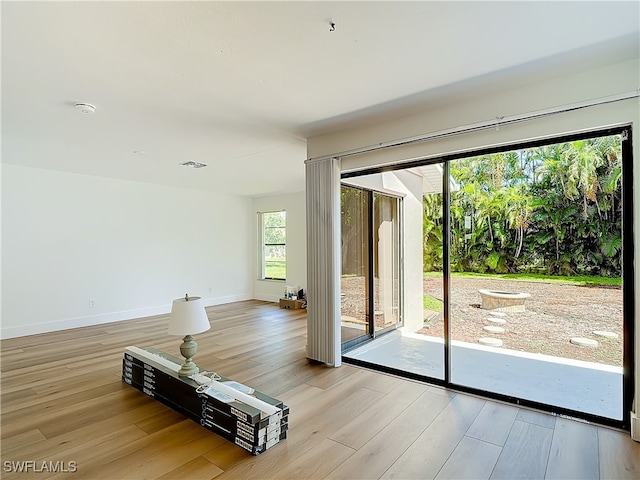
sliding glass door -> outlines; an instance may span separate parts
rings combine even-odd
[[[343,348],[347,348],[373,337],[377,334],[394,329],[401,322],[400,301],[401,290],[400,283],[400,202],[399,198],[377,192],[358,186],[343,185],[341,192],[342,221],[341,240],[342,249],[341,256],[341,331]]]
[[[359,192],[367,234],[359,237],[360,258],[369,258],[355,275],[355,268],[345,269],[350,253],[343,251],[343,283],[357,276],[365,312],[362,339],[371,340],[380,332],[392,332],[344,353],[344,360],[493,397],[616,425],[627,425],[631,406],[633,361],[634,269],[630,130],[620,128],[519,145],[509,149],[490,149],[470,155],[454,154],[439,163],[419,162],[358,175],[352,173],[344,180],[360,188],[344,187]],[[394,190],[402,197],[402,222],[397,221],[397,199],[361,186],[366,184]],[[343,229],[343,243],[356,234]]]

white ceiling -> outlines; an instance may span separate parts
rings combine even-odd
[[[561,70],[638,57],[639,2],[512,2],[395,2],[1,2],[2,25],[2,162],[71,172],[253,196],[304,190],[305,139],[356,122],[390,117],[445,102],[447,98],[538,80]],[[98,109],[94,115],[82,115],[72,106],[77,102],[91,103]],[[191,169],[177,165],[190,160],[205,163],[207,168]]]

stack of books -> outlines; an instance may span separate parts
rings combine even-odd
[[[255,455],[262,453],[287,437],[289,407],[282,402],[247,386],[218,375],[208,374],[204,372],[188,377],[179,376],[178,372],[183,360],[153,348],[140,348],[131,346],[125,349],[123,361],[122,380],[126,383],[177,411],[208,429]]]

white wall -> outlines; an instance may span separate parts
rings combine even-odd
[[[253,294],[255,299],[277,302],[284,292],[285,285],[296,286],[306,289],[307,274],[306,247],[306,203],[304,191],[291,194],[253,198],[253,213],[251,217],[253,224],[253,233],[252,240],[254,257],[252,262]],[[258,220],[257,216],[258,212],[273,211],[286,210],[286,216],[287,238],[286,242],[287,256],[287,282],[259,279],[259,265]]]
[[[472,101],[456,103],[393,120],[357,127],[308,139],[308,155],[311,159],[326,156],[340,156],[341,152],[446,130],[452,128],[488,121],[500,116],[509,117],[630,92],[638,92],[640,88],[640,61],[634,60],[598,68],[500,92],[493,95],[478,96]],[[342,170],[355,170],[367,166],[377,166],[410,159],[434,156],[441,154],[574,132],[589,130],[615,125],[632,124],[633,131],[634,179],[634,241],[636,258],[640,253],[640,101],[636,98],[619,102],[583,109],[504,127],[397,148],[390,148],[374,153],[342,158]],[[632,436],[640,441],[640,301],[635,302],[635,412],[632,416]],[[635,289],[640,287],[640,269],[635,268]]]
[[[252,262],[254,245],[251,199],[154,185],[2,164],[2,338],[12,337],[169,312],[172,300],[186,294],[202,296],[209,305],[252,298],[253,276]],[[95,308],[89,308],[89,299],[95,299]]]

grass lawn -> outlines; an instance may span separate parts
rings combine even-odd
[[[278,260],[268,259],[265,262],[265,278],[276,279],[286,279],[286,259],[279,258]]]
[[[437,299],[430,295],[424,293],[423,298],[423,309],[441,313],[444,309],[444,304],[441,300]]]
[[[576,285],[587,285],[594,286],[599,285],[616,286],[620,286],[622,282],[621,278],[615,278],[592,276],[553,276],[542,274],[525,273],[517,274],[487,274],[460,272],[451,272],[452,277],[463,278],[477,278],[500,279],[519,281],[529,281],[552,283],[560,283]],[[442,276],[442,272],[424,272],[424,277],[438,277]]]

